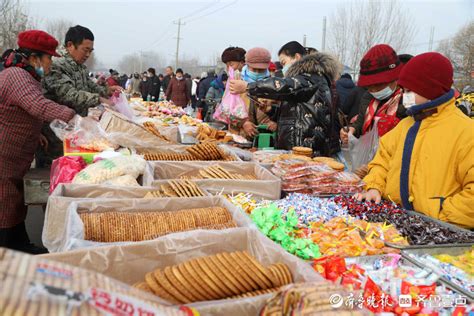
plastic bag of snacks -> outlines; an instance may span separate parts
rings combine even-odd
[[[90,316],[109,315],[128,315],[132,316],[145,315],[163,316],[161,315],[191,316],[198,315],[196,311],[187,307],[173,306],[161,299],[102,274],[63,263],[0,248],[0,276],[1,280],[0,293],[0,313],[5,316],[14,315],[86,315]]]
[[[87,167],[76,175],[72,183],[77,184],[100,184],[108,180],[123,176],[128,175],[136,179],[140,175],[144,173],[146,165],[145,160],[139,156],[133,155],[131,156],[127,156],[113,157],[115,158],[101,160]]]
[[[50,176],[50,186],[49,193],[51,194],[58,185],[62,183],[70,183],[78,173],[86,167],[86,164],[83,158],[79,156],[65,156],[54,160],[52,164]]]
[[[227,123],[227,124],[235,120],[242,120],[248,118],[248,112],[247,107],[240,95],[232,94],[230,92],[230,81],[234,79],[238,79],[236,74],[233,68],[229,67],[228,71],[229,75],[229,79],[227,83],[225,92],[221,102],[218,106],[213,117],[215,119]]]
[[[49,125],[58,138],[63,141],[68,140],[71,144],[88,150],[99,151],[103,151],[109,149],[116,149],[118,146],[110,142],[107,138],[107,134],[101,127],[99,122],[89,117],[81,117],[76,115],[72,121],[68,123],[63,122],[59,120],[55,120]]]

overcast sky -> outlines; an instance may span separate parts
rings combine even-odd
[[[320,48],[322,40],[322,23],[324,15],[330,18],[336,8],[349,2],[341,0],[289,0],[285,1],[277,0],[213,0],[137,1],[133,0],[123,1],[104,0],[100,1],[87,1],[64,0],[56,1],[30,0],[28,4],[29,14],[36,17],[42,27],[47,20],[64,18],[90,28],[95,35],[95,55],[106,67],[115,67],[122,56],[139,51],[156,51],[166,57],[169,63],[173,64],[176,45],[177,26],[172,23],[182,16],[187,24],[182,27],[181,53],[191,57],[199,56],[204,63],[208,62],[211,56],[221,53],[223,49],[230,45],[237,45],[247,49],[256,46],[267,47],[275,57],[279,48],[288,41],[295,40],[302,42],[304,33],[307,35],[307,45]],[[436,47],[438,41],[451,36],[462,26],[473,19],[474,0],[400,0],[404,10],[412,16],[417,32],[410,48],[405,52],[414,54],[427,51],[431,27],[435,28],[434,39]]]

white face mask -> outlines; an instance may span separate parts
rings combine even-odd
[[[403,106],[407,109],[415,105],[416,105],[415,98],[415,93],[410,91],[411,92],[407,92],[403,93]]]
[[[378,100],[384,100],[388,98],[393,94],[394,90],[389,87],[391,86],[388,86],[383,89],[377,92],[370,92],[374,98],[375,98]]]

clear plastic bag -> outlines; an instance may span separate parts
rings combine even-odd
[[[99,151],[103,151],[109,149],[116,149],[118,146],[109,141],[107,137],[107,133],[101,128],[100,123],[93,119],[88,117],[81,117],[77,115],[68,123],[59,120],[55,120],[49,125],[58,138],[64,141],[67,139],[74,145],[85,149]]]
[[[115,106],[115,109],[120,113],[127,117],[127,118],[131,120],[134,118],[134,114],[130,106],[126,97],[125,93],[121,93],[117,96],[112,96],[112,98],[111,99]]]
[[[374,122],[373,127],[370,131],[363,135],[358,139],[352,135],[349,135],[349,149],[348,153],[350,157],[350,171],[354,172],[356,170],[362,166],[367,164],[374,158],[378,148],[379,142],[378,127],[377,129],[378,122]]]
[[[80,184],[100,184],[112,179],[122,176],[129,175],[135,179],[144,173],[146,166],[145,160],[139,156],[134,155],[130,156],[122,156],[101,160],[87,167],[76,175],[71,183]]]

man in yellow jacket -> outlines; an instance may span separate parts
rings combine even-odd
[[[365,199],[379,202],[382,196],[402,205],[406,209],[418,211],[432,217],[470,229],[474,229],[474,123],[455,106],[454,92],[451,88],[453,81],[453,67],[449,60],[439,53],[425,53],[415,57],[406,64],[401,72],[398,83],[404,88],[403,103],[409,116],[403,120],[391,131],[381,138],[378,151],[374,159],[369,165],[369,172],[365,179],[367,192],[356,195],[359,200]]]

